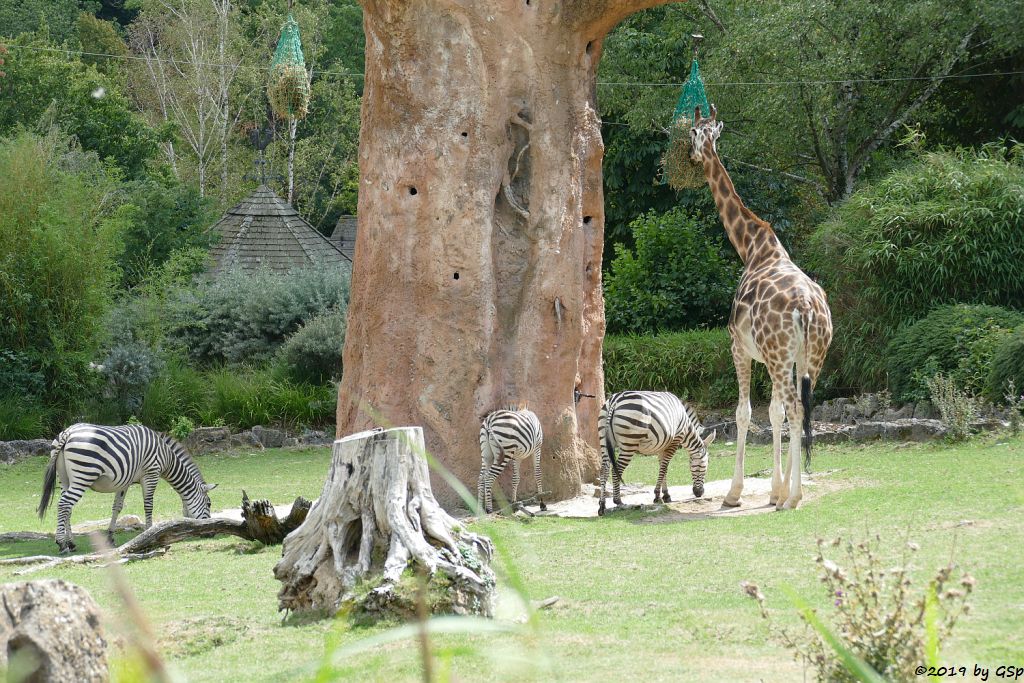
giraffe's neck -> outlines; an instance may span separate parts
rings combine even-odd
[[[762,220],[747,207],[737,193],[729,175],[718,156],[717,151],[713,151],[709,154],[705,154],[704,172],[728,237],[745,266],[749,267],[764,259],[788,256],[768,222]]]

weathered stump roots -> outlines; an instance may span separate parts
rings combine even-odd
[[[419,426],[360,433],[334,442],[332,463],[320,497],[309,512],[305,522],[284,540],[283,557],[274,568],[275,575],[283,584],[278,596],[280,610],[324,610],[333,614],[344,604],[371,615],[397,614],[406,617],[410,610],[409,588],[416,585],[410,568],[429,575],[429,609],[435,613],[492,615],[495,577],[489,566],[493,548],[490,539],[468,532],[439,506],[432,491],[425,457],[423,433]]]

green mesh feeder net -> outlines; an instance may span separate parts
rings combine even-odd
[[[268,89],[268,97],[275,114],[281,118],[301,119],[307,116],[310,97],[310,88],[304,62],[299,27],[290,13],[284,25],[272,61]]]
[[[663,180],[675,189],[683,189],[699,187],[705,183],[705,178],[700,164],[694,163],[690,157],[690,130],[693,125],[695,108],[699,106],[703,115],[707,115],[710,110],[697,59],[693,58],[690,75],[684,85],[672,119],[669,144],[662,161],[663,173]]]

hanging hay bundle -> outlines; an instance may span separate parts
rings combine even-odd
[[[305,67],[298,24],[290,13],[281,32],[271,65],[268,87],[268,97],[274,112],[279,118],[302,119],[307,115],[310,97],[310,87]]]
[[[674,113],[671,125],[669,146],[662,159],[663,175],[668,184],[676,190],[700,187],[706,182],[701,165],[692,161],[690,157],[690,130],[693,124],[695,108],[699,106],[705,115],[710,111],[697,60],[694,57],[689,78],[684,85]]]

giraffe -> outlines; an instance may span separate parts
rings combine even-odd
[[[753,359],[766,365],[772,384],[772,395],[769,412],[773,435],[773,467],[770,502],[778,510],[797,508],[802,497],[799,457],[801,446],[801,424],[804,432],[805,466],[809,467],[812,438],[810,411],[813,391],[832,337],[831,315],[823,289],[794,264],[769,224],[744,205],[718,155],[716,144],[724,124],[716,121],[717,111],[712,104],[710,118],[702,118],[699,106],[691,130],[691,160],[701,163],[727,235],[745,266],[734,300],[729,325],[732,352],[739,388],[739,399],[736,411],[737,449],[734,474],[729,491],[722,504],[728,507],[739,506],[743,486],[745,445],[751,414],[750,399],[751,363]],[[782,477],[782,424],[789,419],[789,462]]]

